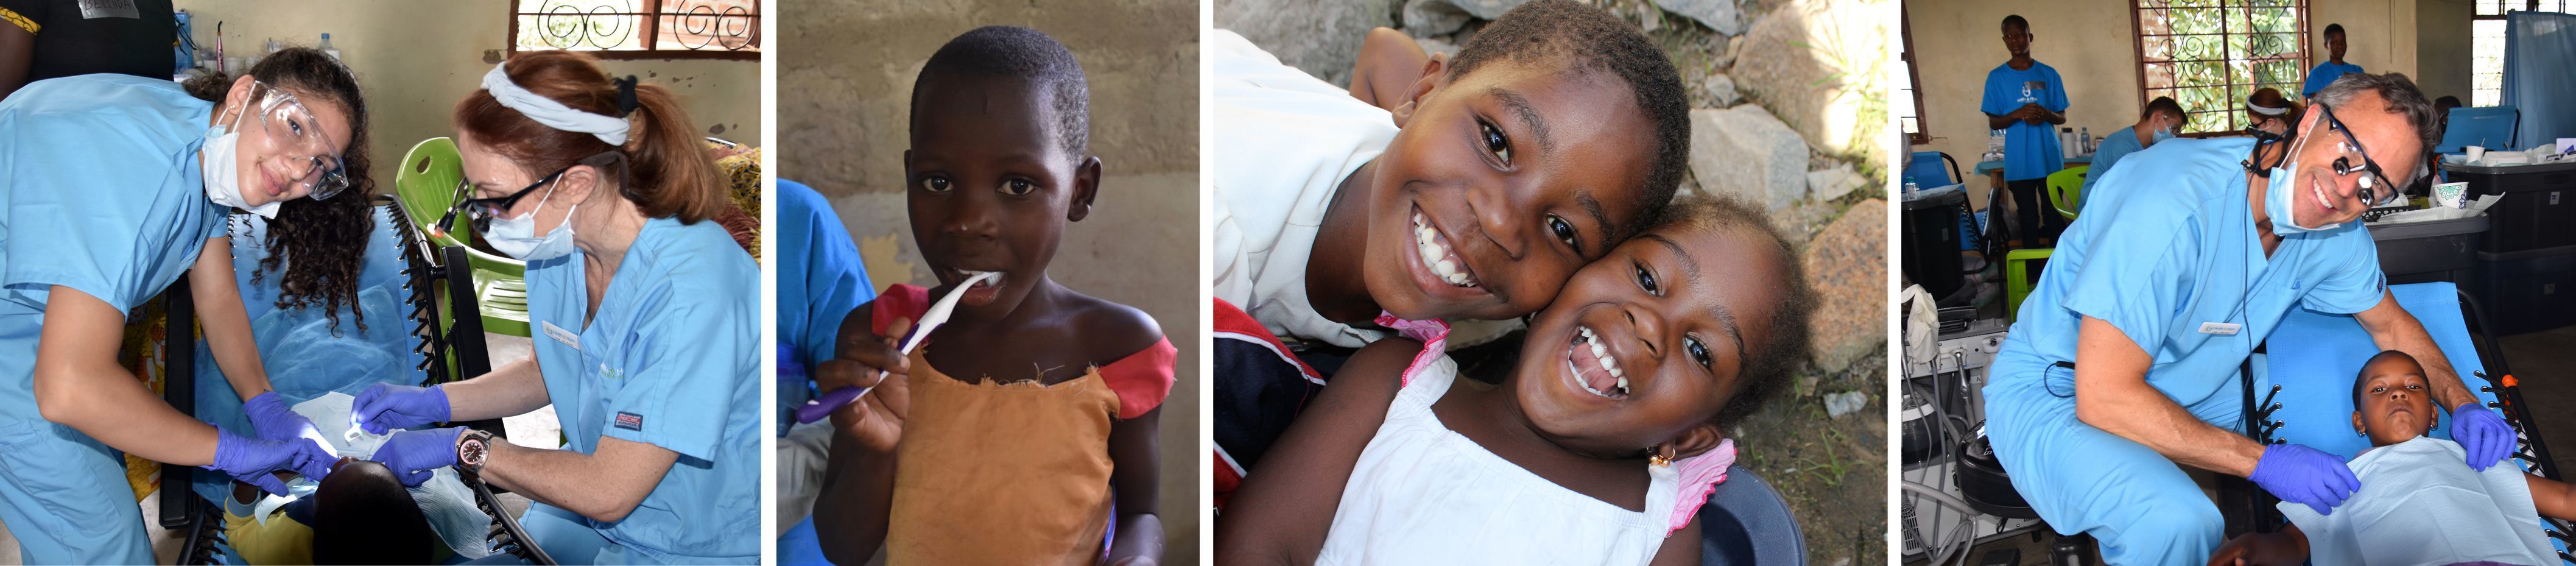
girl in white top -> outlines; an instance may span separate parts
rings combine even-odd
[[[1216,536],[1220,562],[1355,564],[1492,563],[1609,564],[1697,563],[1700,541],[1695,513],[1735,455],[1727,428],[1754,411],[1807,350],[1806,318],[1813,300],[1798,259],[1758,211],[1733,201],[1676,202],[1675,218],[1584,268],[1532,323],[1517,367],[1498,387],[1455,379],[1456,367],[1441,351],[1447,328],[1436,322],[1406,322],[1387,315],[1378,322],[1404,334],[1360,349],[1232,496]]]
[[[1368,101],[1286,65],[1233,32],[1208,33],[1214,206],[1205,209],[1214,232],[1210,254],[1215,296],[1242,309],[1282,338],[1355,348],[1384,335],[1370,320],[1383,311],[1411,320],[1513,320],[1547,305],[1574,271],[1637,232],[1673,194],[1688,152],[1688,103],[1670,59],[1635,27],[1601,10],[1563,0],[1538,0],[1499,16],[1452,59],[1423,56],[1418,49],[1371,61],[1379,68],[1420,69],[1401,96]]]

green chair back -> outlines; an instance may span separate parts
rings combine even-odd
[[[2070,221],[2077,217],[2082,205],[2081,194],[2082,186],[2089,169],[2088,165],[2077,165],[2048,175],[2045,179],[2046,192],[2049,203],[2057,212]]]
[[[524,262],[485,252],[472,246],[461,236],[470,230],[469,219],[461,213],[444,226],[433,226],[454,204],[463,175],[460,154],[452,138],[436,137],[417,143],[406,155],[396,176],[396,195],[406,211],[408,222],[433,244],[439,246],[462,246],[466,250],[484,331],[523,337],[531,336],[528,322],[524,280]]]

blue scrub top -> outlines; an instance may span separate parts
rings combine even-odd
[[[2331,61],[2325,61],[2315,66],[2308,75],[2301,92],[2303,97],[2313,97],[2324,88],[2342,75],[2348,73],[2364,73],[2363,67],[2352,63],[2337,64]]]
[[[32,368],[42,315],[52,285],[74,288],[127,312],[162,291],[192,265],[209,239],[225,235],[227,213],[206,197],[197,156],[214,104],[192,97],[171,81],[102,73],[32,82],[0,102],[0,420],[39,419],[32,398]]]
[[[816,191],[798,182],[780,179],[773,197],[777,210],[773,225],[780,271],[775,293],[778,315],[776,332],[779,339],[794,346],[808,363],[833,357],[838,327],[843,317],[875,295],[854,242],[828,201]]]
[[[759,386],[759,268],[722,227],[708,221],[686,226],[671,218],[649,219],[633,241],[588,325],[582,323],[588,299],[582,252],[529,264],[525,275],[536,356],[570,450],[591,455],[603,436],[658,446],[680,454],[663,479],[628,516],[616,523],[591,523],[603,536],[631,551],[622,558],[657,563],[756,562],[760,543],[760,436],[764,419]]]
[[[2094,153],[2090,161],[2078,200],[2078,211],[2087,202],[2091,200],[2091,192],[2109,169],[2127,155],[2141,150],[2145,147],[2137,140],[2134,126],[2124,127],[2108,135]]]
[[[2051,66],[2034,61],[2030,69],[2016,71],[2007,61],[1988,74],[1980,109],[1983,113],[1996,116],[2008,115],[2025,104],[2035,103],[2054,112],[2063,113],[2069,106],[2062,79]],[[2036,124],[2015,121],[2004,129],[2006,133],[2004,179],[2008,181],[2039,179],[2064,168],[2057,126],[2044,122]]]
[[[2371,238],[2360,222],[2285,237],[2267,262],[2253,222],[2245,173],[2239,164],[2254,148],[2251,138],[2169,140],[2128,156],[2120,167],[2107,171],[2089,197],[2119,213],[2081,215],[2065,232],[2031,295],[2026,299],[1995,362],[1997,380],[2044,379],[2048,392],[2071,398],[2073,373],[2052,364],[2073,360],[2082,317],[2106,320],[2155,358],[2145,379],[2177,403],[2192,406],[2237,379],[2240,364],[2294,306],[2334,314],[2356,313],[2378,305],[2386,289]],[[2233,336],[2208,323],[2240,325]]]

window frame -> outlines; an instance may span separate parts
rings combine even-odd
[[[2471,58],[2471,96],[2462,103],[2472,106],[2478,106],[2480,92],[2484,90],[2477,86],[2481,74],[2476,63],[2477,52],[2476,45],[2477,41],[2476,23],[2482,21],[2504,22],[2511,11],[2525,11],[2540,12],[2545,0],[2473,0],[2471,37],[2472,41]],[[2558,13],[2576,13],[2576,1],[2566,0],[2557,0]],[[2497,8],[2496,14],[2482,14],[2479,9],[2491,5]],[[2491,102],[2501,104],[2501,82],[2499,77],[2497,100]]]
[[[550,13],[521,11],[523,0],[502,0],[508,3],[506,57],[528,51],[559,50],[578,50],[604,60],[736,60],[758,62],[764,52],[760,21],[765,15],[768,0],[751,1],[750,24],[746,29],[748,41],[743,48],[738,49],[712,44],[702,49],[664,49],[651,46],[660,42],[663,20],[694,17],[686,13],[665,12],[667,2],[685,3],[689,0],[628,0],[643,6],[642,11],[600,14],[595,12],[583,14],[589,16],[639,17],[643,31],[637,36],[648,45],[643,49],[608,49],[591,46],[562,47],[547,49],[522,49],[518,40],[520,36],[520,18],[530,16],[545,17]],[[715,15],[717,26],[721,26],[727,15]]]
[[[1900,61],[1906,66],[1908,78],[1906,89],[1910,94],[1913,104],[1913,116],[1898,116],[1900,121],[1906,118],[1913,119],[1916,131],[1905,135],[1910,145],[1925,145],[1931,143],[1930,129],[1925,114],[1926,107],[1923,98],[1919,64],[1915,58],[1910,22],[1910,6],[1905,3],[1900,3],[1901,33],[1901,43]]]
[[[2186,9],[2191,7],[2176,8],[2174,0],[2131,0],[2133,64],[2137,81],[2137,106],[2142,108],[2155,97],[2150,94],[2158,88],[2150,85],[2148,71],[2150,64],[2170,64],[2218,62],[2224,64],[2236,60],[2226,38],[2241,35],[2245,36],[2262,35],[2257,33],[2236,34],[2223,31],[2219,33],[2221,48],[2229,51],[2219,59],[2186,61],[2178,59],[2150,62],[2145,55],[2149,37],[2144,27],[2144,12],[2151,9],[2164,10]],[[2304,77],[2311,65],[2308,58],[2312,55],[2311,12],[2314,0],[2276,0],[2295,14],[2297,22],[2293,33],[2298,44],[2296,52],[2280,59],[2293,61]],[[2189,127],[2195,116],[2214,113],[2228,114],[2228,125],[2237,126],[2245,119],[2240,105],[2231,104],[2220,109],[2197,110],[2186,107],[2185,127]],[[2267,83],[2234,83],[2232,76],[2227,83],[2187,87],[2177,86],[2164,88],[2178,92],[2186,89],[2222,87],[2232,92],[2241,87],[2249,93]],[[2260,7],[2253,4],[2267,0],[2221,0],[2218,6],[2201,8],[2245,12]],[[2176,132],[2179,137],[2203,138],[2236,135],[2243,128],[2236,128],[2191,132]],[[2167,33],[2156,37],[2182,37],[2186,35]],[[2285,97],[2296,100],[2296,92],[2284,92]],[[2231,95],[2224,100],[2241,101],[2241,96]],[[2162,3],[2157,7],[2149,7],[2150,2]]]

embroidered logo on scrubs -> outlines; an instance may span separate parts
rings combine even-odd
[[[612,368],[604,363],[599,365],[599,373],[605,379],[613,381],[617,381],[622,380],[625,376],[621,369]]]
[[[619,428],[641,432],[643,417],[637,414],[629,412],[617,412],[615,419],[615,426]]]

